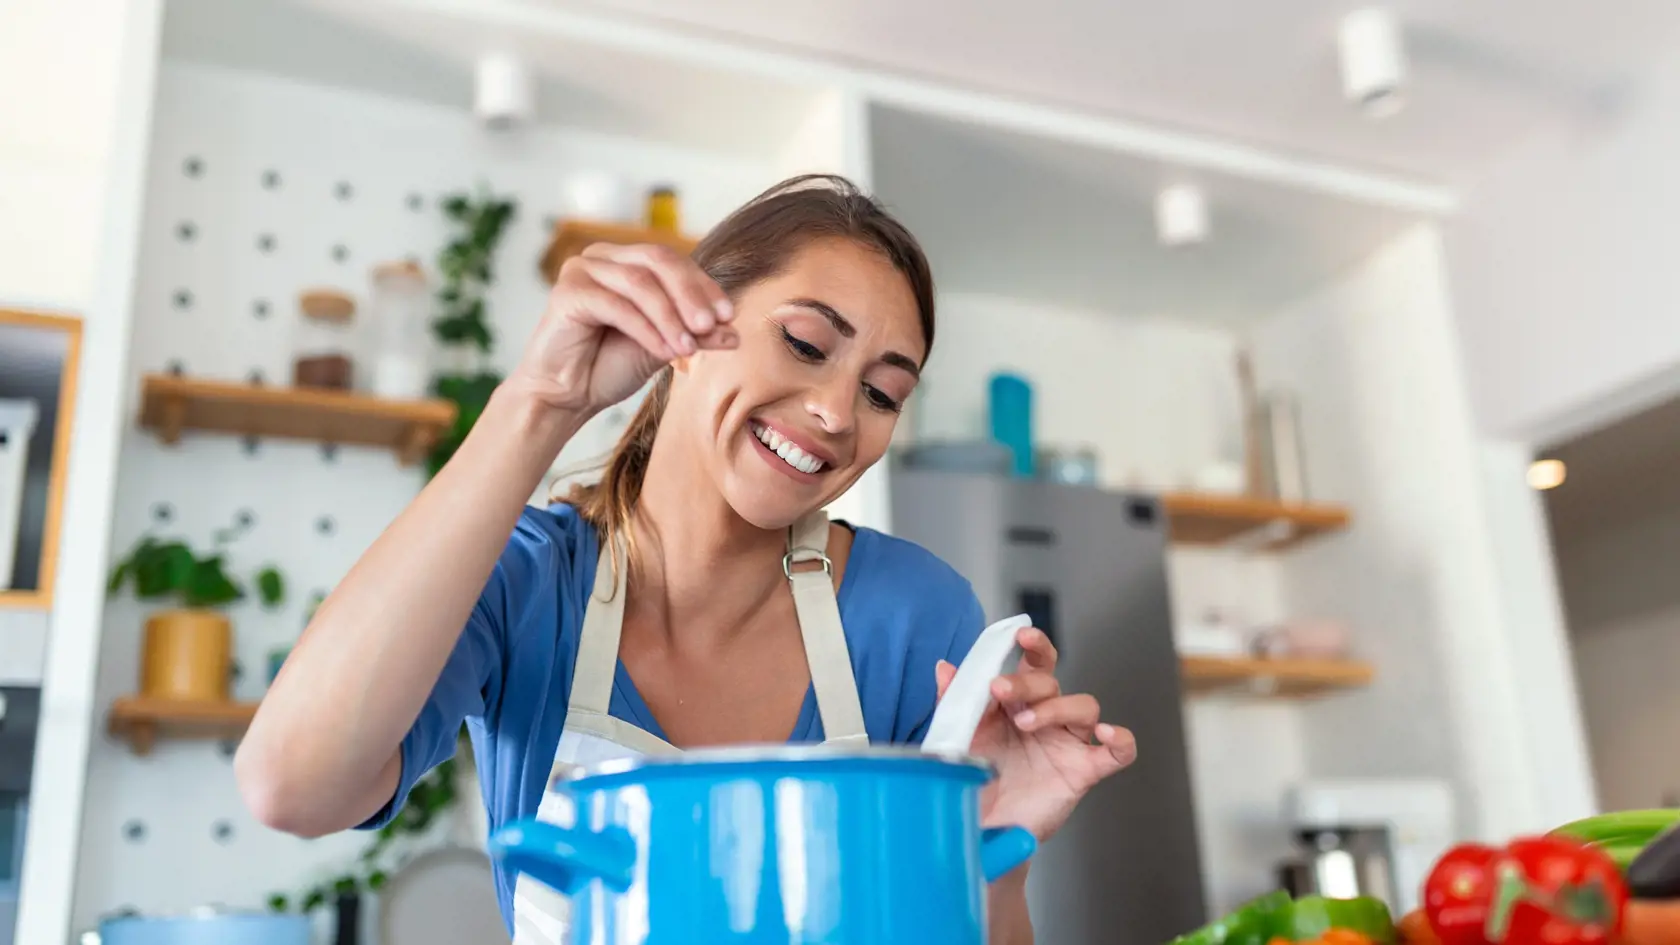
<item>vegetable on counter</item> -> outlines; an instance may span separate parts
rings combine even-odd
[[[1617,941],[1618,945],[1680,945],[1680,900],[1669,900],[1663,901],[1634,899],[1629,902],[1624,913],[1623,930]]]
[[[1469,843],[1449,850],[1437,862],[1424,886],[1424,906],[1402,917],[1397,926],[1401,945],[1526,945],[1529,941],[1568,945],[1680,945],[1680,808],[1615,811],[1578,820],[1553,829],[1542,837],[1524,838],[1501,848]]]
[[[1632,894],[1636,899],[1659,900],[1680,900],[1680,827],[1670,826],[1649,841],[1623,869]]]
[[[1407,913],[1397,924],[1397,937],[1400,945],[1444,945],[1431,926],[1424,910],[1420,908]]]
[[[1614,861],[1602,850],[1569,836],[1553,835],[1515,839],[1502,849],[1480,844],[1465,844],[1449,850],[1435,865],[1425,882],[1422,898],[1429,923],[1443,945],[1522,945],[1533,943],[1552,945],[1614,945],[1628,897],[1626,885]]]
[[[1333,899],[1317,896],[1307,896],[1297,900],[1280,890],[1252,900],[1213,923],[1175,939],[1170,945],[1333,945],[1393,945],[1397,940],[1390,913],[1385,903],[1375,898]]]
[[[1680,808],[1664,809],[1643,809],[1611,812],[1577,820],[1551,830],[1549,835],[1569,837],[1592,845],[1604,851],[1624,873],[1629,870],[1633,861],[1662,834],[1680,822]]]
[[[1297,942],[1315,942],[1339,932],[1357,932],[1365,941],[1387,945],[1396,941],[1395,929],[1389,909],[1383,901],[1375,898],[1334,899],[1317,896],[1309,896],[1296,900],[1291,906],[1289,916],[1291,938]]]

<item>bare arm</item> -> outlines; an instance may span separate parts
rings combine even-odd
[[[425,707],[526,504],[560,449],[597,410],[626,398],[675,357],[737,346],[738,334],[720,324],[734,317],[722,289],[691,261],[667,248],[594,246],[566,262],[519,366],[500,387],[454,457],[373,544],[319,609],[266,696],[235,758],[236,775],[246,804],[265,825],[294,834],[317,836],[355,827],[391,800],[402,773],[401,744]]]
[[[273,828],[314,837],[356,826],[378,811],[393,796],[401,770],[400,745],[437,681],[522,510],[551,463],[585,418],[543,405],[514,379],[501,387],[454,457],[366,552],[318,610],[263,701],[234,761],[244,799],[261,821]]]
[[[1034,945],[1034,936],[1026,896],[1026,884],[1027,866],[1022,866],[995,881],[989,888],[989,922],[988,941],[1000,945]]]

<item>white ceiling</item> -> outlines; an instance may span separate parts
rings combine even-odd
[[[1303,189],[1205,172],[1192,174],[1128,153],[1074,145],[877,106],[871,110],[873,189],[924,243],[943,291],[1000,295],[1087,312],[1189,318],[1231,329],[1263,317],[1371,253],[1416,218],[1411,215]],[[1193,182],[1207,194],[1210,239],[1196,247],[1166,248],[1157,241],[1153,202],[1163,184]]]
[[[1203,170],[1194,172],[1130,151],[1009,132],[892,106],[874,105],[870,117],[873,189],[901,215],[926,246],[946,291],[1007,296],[1072,310],[1186,318],[1232,328],[1261,317],[1364,257],[1416,218],[1371,202],[1342,199],[1320,190]],[[547,119],[573,127],[767,157],[810,110],[815,92],[796,79],[765,80],[749,73],[632,53],[581,41],[563,31],[518,28],[465,4],[422,0],[168,0],[164,49],[170,58],[259,71],[461,108],[471,105],[471,60],[486,48],[516,48],[544,77],[539,104]],[[1205,245],[1183,250],[1164,249],[1156,240],[1152,204],[1159,187],[1176,182],[1198,183],[1207,193],[1212,235]],[[521,0],[497,9],[535,8],[551,0]],[[722,8],[740,0],[704,0]]]
[[[1406,25],[1414,78],[1405,111],[1382,123],[1361,120],[1340,100],[1334,38],[1339,17],[1359,0],[919,0],[846,0],[839,2],[760,0],[536,0],[559,8],[627,14],[977,88],[1205,133],[1451,185],[1471,180],[1490,157],[1541,123],[1589,118],[1626,94],[1644,66],[1680,43],[1680,2],[1664,0],[1394,0],[1389,5]]]
[[[1415,82],[1405,111],[1381,124],[1362,119],[1339,98],[1333,38],[1338,16],[1351,3],[1326,0],[1056,0],[1035,4],[989,0],[849,0],[839,3],[724,0],[168,0],[164,47],[170,57],[247,68],[460,107],[470,105],[472,58],[489,47],[518,48],[541,71],[544,117],[573,126],[767,158],[809,111],[815,93],[795,69],[770,80],[735,68],[741,44],[919,77],[1241,141],[1302,156],[1453,185],[1469,181],[1491,156],[1536,125],[1591,114],[1623,94],[1641,66],[1680,41],[1680,1],[1619,0],[1614,18],[1594,13],[1586,0],[1396,0],[1413,50]],[[1231,326],[1264,314],[1363,257],[1413,219],[1372,202],[1341,200],[1317,190],[1181,169],[1118,149],[1069,145],[876,104],[872,117],[874,185],[927,244],[945,287],[1105,312],[1190,317]],[[530,26],[518,11],[592,14],[594,21],[650,21],[721,39],[704,62],[661,58]],[[1208,194],[1213,236],[1204,247],[1174,252],[1155,243],[1151,203],[1158,187],[1182,179],[1201,184]]]
[[[472,107],[474,62],[487,48],[514,52],[534,64],[539,79],[537,120],[626,137],[680,144],[763,159],[783,143],[809,110],[816,89],[615,50],[547,32],[513,30],[443,5],[335,0],[168,0],[161,44],[168,59],[260,72],[462,109]]]

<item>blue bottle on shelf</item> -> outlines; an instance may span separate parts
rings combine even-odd
[[[1013,471],[1016,476],[1031,477],[1035,472],[1035,453],[1033,445],[1032,410],[1033,392],[1030,383],[1022,377],[1008,373],[996,373],[990,377],[988,407],[990,429],[992,438],[1009,449],[1013,457]]]

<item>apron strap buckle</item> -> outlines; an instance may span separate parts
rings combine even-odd
[[[825,576],[832,580],[833,572],[833,563],[827,554],[819,550],[808,548],[795,548],[783,555],[782,566],[785,575],[791,582],[795,575],[793,568],[794,563],[820,562]],[[812,572],[798,572],[802,573],[814,573]]]

